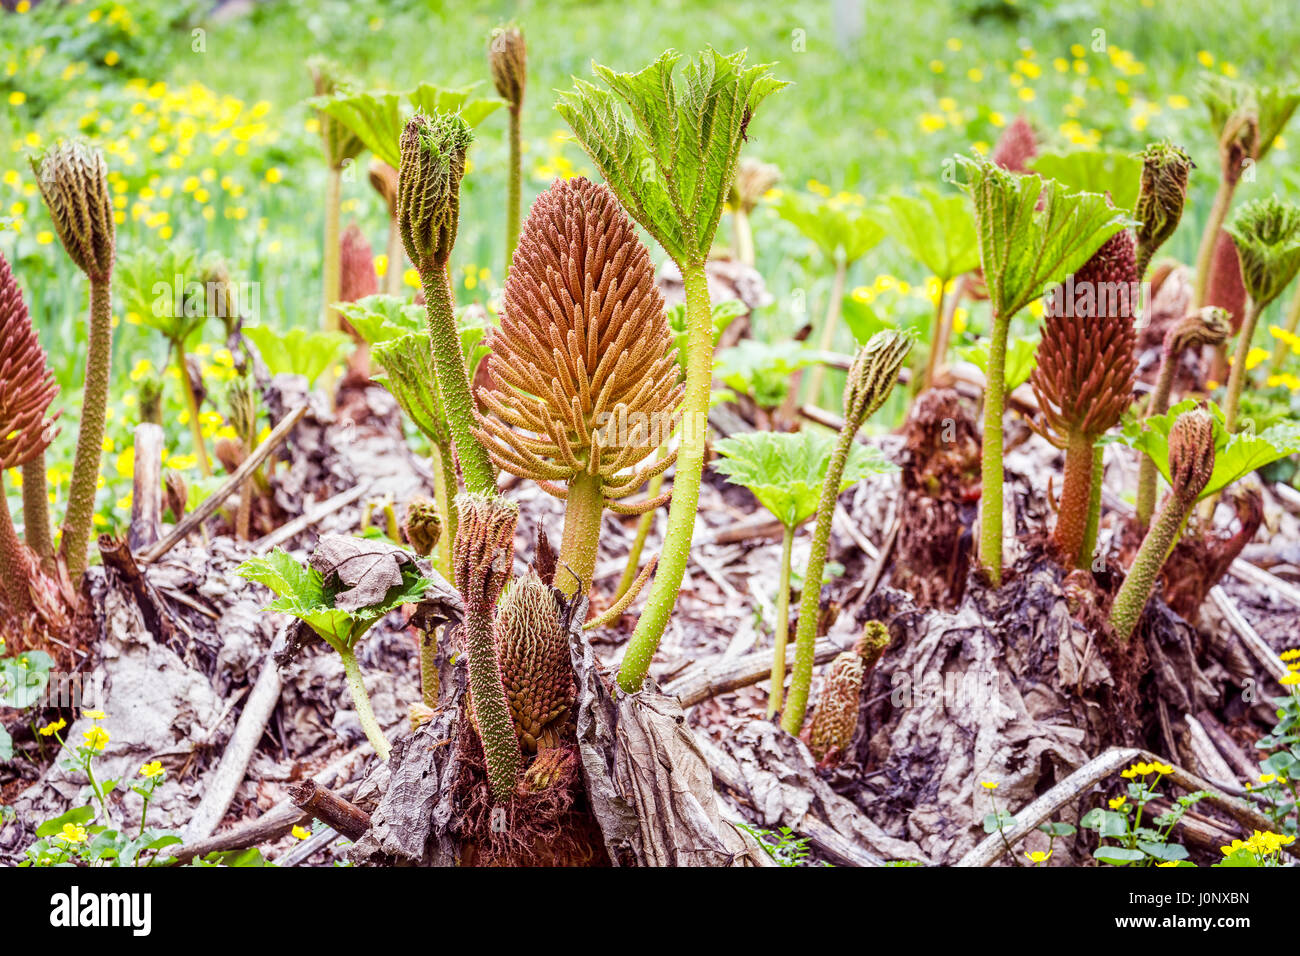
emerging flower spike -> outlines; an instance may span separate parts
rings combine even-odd
[[[466,152],[472,140],[471,129],[458,114],[437,113],[433,117],[418,112],[406,125],[401,138],[401,166],[399,170],[398,213],[402,240],[407,254],[419,270],[445,267],[456,239],[459,208],[459,184],[464,174]]]
[[[1000,136],[992,154],[991,159],[994,164],[1008,171],[1022,174],[1028,172],[1028,162],[1037,155],[1036,137],[1031,126],[1023,116],[1018,116]]]
[[[576,692],[566,635],[562,624],[560,602],[554,590],[543,583],[537,573],[530,571],[507,588],[497,612],[494,631],[506,695],[515,730],[524,749],[529,753],[558,745],[558,733],[564,717],[574,702]]]
[[[1234,332],[1240,328],[1245,315],[1246,295],[1235,245],[1226,230],[1221,230],[1215,240],[1205,296],[1205,306],[1218,307],[1227,313]]]
[[[764,195],[776,186],[780,179],[780,171],[778,167],[751,157],[741,158],[738,164],[730,200],[732,206],[747,214],[752,212]]]
[[[1215,459],[1213,418],[1203,408],[1179,415],[1169,433],[1169,460],[1171,489],[1157,518],[1147,533],[1111,609],[1110,622],[1121,642],[1126,644],[1136,627],[1166,557],[1176,542],[1183,525],[1212,474]]]
[[[1186,151],[1168,142],[1150,144],[1140,155],[1143,164],[1139,194],[1134,217],[1140,221],[1136,228],[1137,248],[1136,254],[1138,277],[1143,276],[1154,254],[1176,231],[1183,213],[1190,171],[1194,166]]]
[[[837,762],[847,751],[857,727],[861,691],[865,678],[881,657],[889,642],[888,630],[880,621],[867,621],[862,636],[853,649],[839,654],[828,667],[824,686],[810,725],[809,748],[822,766]]]
[[[1114,235],[1064,284],[1048,298],[1035,368],[1030,380],[1046,423],[1037,429],[1047,440],[1066,450],[1066,468],[1054,538],[1068,566],[1080,560],[1086,531],[1092,484],[1102,476],[1093,474],[1093,446],[1101,435],[1118,423],[1131,401],[1136,366],[1133,315],[1137,302],[1138,281],[1132,236],[1125,230]]]
[[[618,502],[676,461],[675,452],[640,470],[631,470],[667,441],[676,423],[682,392],[672,338],[648,253],[614,195],[606,188],[579,178],[557,181],[533,203],[506,283],[501,327],[489,336],[488,372],[496,387],[477,391],[486,414],[479,414],[475,433],[499,468],[538,482],[545,491],[567,500],[560,569],[567,567],[586,589],[594,569],[601,511],[605,506],[620,513],[641,513],[664,504],[667,494],[631,507]]]
[[[62,141],[31,161],[42,196],[48,208],[58,236],[70,259],[91,280],[106,281],[111,274],[115,253],[115,231],[112,202],[107,181],[107,169],[101,153],[79,141]]]
[[[354,302],[378,292],[378,283],[371,246],[359,227],[353,222],[343,233],[340,246],[340,281],[339,302]]]
[[[0,253],[0,469],[8,469],[23,465],[40,455],[55,437],[54,416],[47,418],[47,413],[58,388],[32,324],[19,287],[4,256]]]
[[[442,533],[442,522],[435,504],[426,498],[416,496],[408,505],[405,521],[402,526],[403,535],[410,546],[420,556],[429,556],[437,545]]]
[[[526,86],[526,47],[523,35],[517,26],[511,25],[501,27],[493,31],[489,46],[489,65],[494,85],[498,93],[506,102],[511,110],[518,110],[523,102]]]
[[[340,170],[363,151],[364,145],[351,128],[323,110],[315,110],[315,116],[318,121],[327,164],[331,169]],[[306,62],[316,96],[332,96],[339,93],[346,94],[350,89],[350,84],[342,78],[338,65],[323,57],[312,57]]]
[[[510,574],[513,551],[513,537],[519,514],[517,505],[499,497],[477,494],[460,494],[456,499],[459,521],[454,547],[455,578],[464,602],[465,645],[469,654],[469,680],[474,718],[483,746],[489,780],[497,801],[507,800],[514,792],[522,760],[507,701],[493,635],[493,608]]]

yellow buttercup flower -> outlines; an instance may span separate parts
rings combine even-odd
[[[299,840],[305,840],[312,835],[310,830],[299,825],[295,825],[292,829],[292,835]]]
[[[1024,854],[1033,864],[1039,864],[1047,861],[1052,856],[1052,851],[1045,852],[1041,851],[1031,851]]]
[[[144,777],[152,779],[163,775],[165,771],[159,760],[155,760],[145,764],[140,768],[139,774]]]
[[[82,716],[87,719],[96,720],[104,720],[107,716],[101,709],[84,710]]]
[[[996,782],[986,781],[982,781],[981,786],[988,790],[994,790],[998,788],[999,784]]]
[[[86,743],[86,747],[93,751],[102,751],[110,739],[109,733],[100,727],[96,726],[83,733]]]
[[[61,718],[40,728],[39,733],[43,736],[48,737],[65,728],[67,724],[65,719]]]
[[[1111,810],[1119,810],[1126,802],[1126,796],[1120,796],[1111,799],[1107,802]]]
[[[85,828],[79,825],[69,823],[64,825],[58,836],[69,844],[77,844],[84,843],[87,838],[87,832]]]

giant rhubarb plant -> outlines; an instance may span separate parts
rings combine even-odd
[[[1279,201],[1275,196],[1243,205],[1227,229],[1236,245],[1247,299],[1227,388],[1225,403],[1226,426],[1230,432],[1236,428],[1240,395],[1245,379],[1248,352],[1260,315],[1287,287],[1300,269],[1300,207]]]
[[[326,167],[326,185],[324,201],[323,275],[322,302],[323,327],[331,330],[340,328],[338,314],[333,305],[340,297],[341,266],[340,219],[343,170],[364,150],[364,143],[350,128],[325,111],[316,110]],[[307,62],[316,97],[331,97],[348,90],[348,84],[340,77],[338,66],[323,58],[315,57]]]
[[[1200,81],[1199,92],[1208,109],[1212,126],[1218,137],[1221,169],[1219,185],[1205,224],[1196,260],[1193,306],[1198,308],[1211,303],[1207,297],[1215,246],[1238,184],[1249,168],[1264,158],[1300,103],[1300,86],[1257,86],[1248,82],[1207,73]]]
[[[494,642],[500,661],[502,680],[513,725],[522,749],[531,753],[556,746],[559,732],[574,701],[576,692],[562,607],[555,591],[534,570],[508,584],[496,612],[493,628]]]
[[[1165,414],[1168,410],[1175,374],[1182,357],[1188,350],[1210,345],[1215,346],[1222,344],[1232,332],[1227,313],[1223,309],[1208,306],[1186,316],[1169,327],[1163,342],[1161,365],[1145,414],[1148,418]],[[1144,530],[1149,524],[1155,506],[1157,469],[1155,461],[1145,454],[1140,461],[1136,503],[1137,520]]]
[[[687,309],[686,381],[683,431],[661,564],[620,669],[619,684],[629,693],[640,688],[679,591],[692,539],[704,458],[713,351],[712,324],[705,264],[733,178],[739,149],[758,104],[786,84],[773,78],[766,66],[746,66],[744,51],[726,57],[710,49],[684,67],[680,80],[673,74],[681,56],[670,50],[639,73],[619,73],[597,64],[594,69],[609,91],[580,80],[556,105],[623,205],[677,263],[683,276]],[[619,107],[620,100],[630,109],[631,119]]]
[[[64,140],[31,161],[58,237],[69,257],[89,280],[90,296],[88,345],[80,421],[60,545],[60,556],[75,583],[85,569],[102,457],[112,350],[111,283],[115,254],[114,212],[107,181],[107,170],[102,154],[80,142]]]
[[[995,587],[1002,579],[1003,417],[1005,394],[1005,363],[1011,319],[1050,283],[1059,281],[1085,263],[1105,241],[1129,224],[1127,217],[1113,208],[1102,194],[1066,192],[1057,182],[1032,175],[1014,175],[985,160],[957,157],[967,174],[966,187],[973,199],[981,262],[992,308],[992,325],[984,409],[979,560]]]
[[[783,529],[782,548],[774,626],[775,641],[768,706],[769,720],[780,710],[783,698],[788,630],[792,548],[796,529],[816,512],[834,444],[832,437],[805,430],[794,433],[766,432],[745,432],[717,441],[713,447],[723,457],[713,466],[732,483],[744,486],[778,519]],[[876,448],[853,442],[845,463],[837,494],[869,475],[897,470]]]
[[[527,67],[526,44],[522,33],[516,26],[510,25],[494,29],[489,43],[489,65],[493,81],[498,93],[506,103],[509,111],[509,163],[506,214],[506,238],[505,263],[508,271],[518,240],[520,225],[521,191],[521,113],[526,87]]]
[[[1110,622],[1121,642],[1127,642],[1135,629],[1166,557],[1176,542],[1196,502],[1210,480],[1214,467],[1215,455],[1214,422],[1209,412],[1202,410],[1184,412],[1174,422],[1168,436],[1168,452],[1170,491],[1155,522],[1148,531],[1112,605]]]
[[[16,467],[23,469],[23,505],[26,545],[18,538],[6,500],[0,500],[0,583],[11,613],[23,618],[32,608],[30,588],[34,561],[47,562],[53,558],[43,467],[43,452],[56,433],[48,409],[58,389],[31,323],[21,292],[5,258],[0,254],[0,472]],[[34,462],[41,466],[40,486],[29,490],[27,466]]]
[[[1092,485],[1101,483],[1100,469],[1094,467],[1094,447],[1099,438],[1118,423],[1131,403],[1136,366],[1134,316],[1137,307],[1138,287],[1133,238],[1126,230],[1113,235],[1064,285],[1057,287],[1047,299],[1042,336],[1030,380],[1045,422],[1039,433],[1066,453],[1064,478],[1053,538],[1068,568],[1091,558],[1083,552],[1088,530]]]
[[[471,493],[458,496],[457,505],[460,521],[454,545],[455,578],[463,600],[465,644],[469,657],[469,681],[474,719],[484,750],[488,778],[496,800],[505,801],[513,794],[523,760],[505,688],[493,631],[494,613],[498,598],[510,575],[514,548],[513,537],[518,518],[518,507],[504,498]]]
[[[1169,142],[1158,142],[1149,145],[1140,155],[1142,166],[1139,192],[1134,214],[1138,222],[1136,229],[1136,266],[1139,279],[1145,276],[1147,268],[1155,253],[1176,231],[1183,213],[1192,161],[1186,152]]]
[[[789,733],[797,736],[803,724],[813,673],[818,622],[820,618],[820,594],[834,510],[852,444],[864,421],[882,405],[894,386],[900,369],[912,345],[910,337],[894,331],[882,331],[873,336],[859,352],[848,373],[843,400],[844,421],[831,454],[819,500],[816,523],[800,603],[794,669],[781,725]]]
[[[480,415],[477,433],[496,465],[511,473],[538,481],[543,489],[567,502],[560,560],[560,585],[567,594],[585,592],[592,582],[603,509],[637,515],[666,503],[667,494],[630,505],[618,501],[673,464],[677,454],[667,455],[638,470],[633,470],[672,435],[683,390],[652,263],[632,224],[609,189],[577,178],[557,181],[534,202],[506,281],[501,327],[489,336],[488,372],[497,387],[478,391],[487,415]]]
[[[401,139],[401,163],[399,171],[399,225],[404,247],[419,274],[425,296],[432,352],[440,397],[467,491],[482,494],[496,493],[496,474],[483,445],[474,434],[474,406],[454,313],[448,263],[456,238],[459,220],[459,186],[465,170],[465,153],[473,137],[468,124],[456,114],[436,113],[432,117],[418,112],[407,124]]]

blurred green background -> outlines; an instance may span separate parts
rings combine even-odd
[[[62,254],[36,190],[27,155],[62,135],[82,135],[105,150],[118,211],[119,251],[179,244],[226,256],[237,279],[261,283],[260,320],[278,327],[313,326],[319,321],[323,170],[315,122],[302,101],[312,93],[305,62],[313,53],[333,57],[363,88],[401,90],[423,81],[449,87],[481,82],[480,95],[493,95],[485,60],[491,28],[514,19],[527,36],[529,76],[523,119],[525,204],[558,175],[591,174],[591,166],[552,107],[554,92],[589,74],[592,59],[620,70],[637,70],[669,46],[690,54],[709,44],[725,52],[744,47],[794,85],[762,105],[743,153],[780,166],[781,188],[866,205],[883,194],[942,184],[943,160],[955,152],[990,149],[1007,123],[1024,114],[1048,147],[1137,149],[1164,136],[1185,147],[1197,163],[1185,225],[1164,251],[1189,261],[1218,175],[1214,136],[1194,88],[1202,70],[1264,81],[1300,48],[1294,3],[1133,0],[1043,3],[972,0],[951,3],[577,2],[463,4],[286,0],[212,7],[187,1],[41,3],[5,1],[0,27],[0,248],[18,273],[64,392],[64,443],[71,443],[84,349],[85,282]],[[453,278],[460,302],[494,300],[502,280],[506,115],[500,110],[479,126],[465,183]],[[808,240],[762,205],[754,216],[758,267],[776,301],[755,318],[756,335],[779,340],[824,311],[832,270]],[[121,520],[130,462],[117,460],[129,445],[134,384],[165,365],[166,343],[121,306],[116,298],[115,393],[100,523],[107,528]],[[889,241],[852,266],[849,293],[903,324],[923,322],[931,308],[925,274]],[[1236,201],[1271,193],[1297,194],[1300,129],[1282,137]],[[380,254],[387,230],[383,203],[362,175],[345,181],[343,222],[357,221]],[[187,429],[175,420],[182,406],[172,380],[167,428],[174,467],[192,468]],[[215,383],[229,372],[217,327],[195,349]],[[60,454],[50,454],[55,495],[67,479]],[[977,335],[982,317],[971,315],[967,337]],[[219,433],[221,417],[213,413],[204,428]],[[842,328],[838,348],[850,349],[851,333]],[[730,241],[725,221],[717,241]]]

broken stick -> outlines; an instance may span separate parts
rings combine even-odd
[[[289,788],[289,799],[297,806],[334,830],[351,840],[356,841],[370,828],[370,816],[355,805],[331,791],[317,784],[315,780],[309,779]]]

